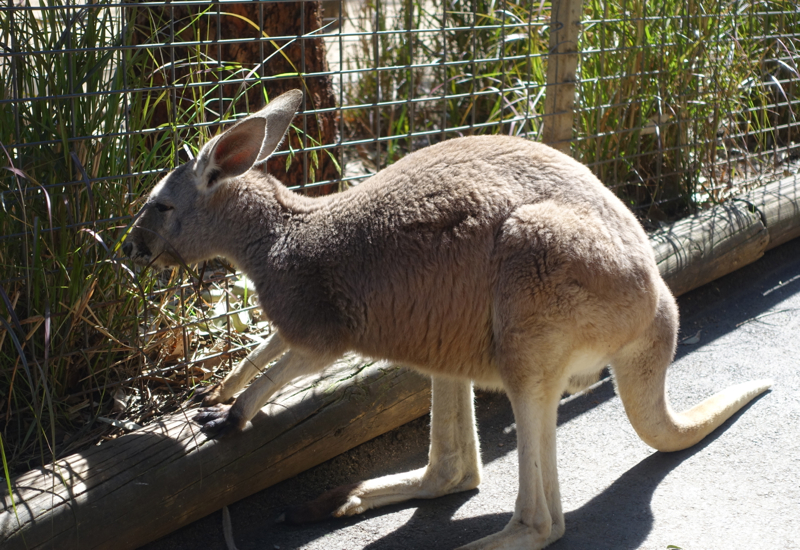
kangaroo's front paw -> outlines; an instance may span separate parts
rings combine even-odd
[[[217,406],[199,409],[198,414],[194,416],[193,420],[201,426],[201,431],[213,437],[218,438],[242,431],[247,422],[231,405],[215,405]]]
[[[211,385],[198,388],[197,387],[191,401],[198,402],[202,402],[202,406],[209,407],[226,401],[222,394],[221,383]]]

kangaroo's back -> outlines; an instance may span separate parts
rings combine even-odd
[[[465,212],[488,219],[502,218],[519,205],[551,200],[560,204],[597,210],[598,214],[612,208],[617,216],[623,215],[627,223],[632,218],[626,209],[616,209],[619,202],[584,165],[548,146],[516,137],[492,135],[467,137],[448,140],[412,153],[359,185],[335,197],[347,201],[354,195],[365,194],[378,207],[395,206],[408,221],[418,224],[437,219],[447,212]]]

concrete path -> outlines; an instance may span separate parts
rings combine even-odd
[[[774,378],[775,386],[698,445],[686,451],[666,454],[654,452],[635,436],[609,379],[590,393],[568,400],[560,407],[558,435],[560,480],[567,525],[566,537],[550,547],[554,550],[613,549],[665,549],[671,544],[689,550],[800,549],[800,239],[769,252],[761,261],[680,298],[683,342],[669,376],[669,394],[675,409],[684,409],[727,385],[759,378]],[[276,526],[273,521],[285,507],[302,502],[340,484],[424,466],[427,452],[427,418],[419,419],[298,476],[229,507],[237,549],[284,550],[299,548],[324,550],[379,549],[450,549],[502,529],[511,516],[517,489],[517,455],[513,419],[507,399],[503,395],[481,393],[476,397],[485,477],[480,489],[431,501],[415,501],[373,511],[359,517],[299,527]],[[145,547],[149,550],[225,548],[221,513],[216,513]]]

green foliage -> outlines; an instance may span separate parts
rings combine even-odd
[[[605,184],[616,187],[619,193],[632,207],[645,206],[650,216],[674,218],[697,204],[722,201],[730,192],[742,169],[737,155],[767,151],[776,143],[788,144],[793,138],[788,129],[780,130],[780,123],[796,122],[791,108],[775,109],[781,98],[796,95],[786,79],[797,79],[798,37],[795,30],[800,27],[800,14],[791,0],[746,3],[697,0],[688,3],[631,1],[609,2],[590,0],[584,3],[585,19],[582,33],[578,106],[576,157],[589,164]]]
[[[172,22],[151,9],[75,6],[63,0],[45,0],[41,7],[27,5],[5,10],[0,22],[1,40],[14,55],[1,57],[0,168],[0,319],[0,429],[5,437],[4,455],[11,469],[50,460],[100,435],[92,420],[109,413],[113,402],[108,386],[137,376],[157,343],[164,341],[163,328],[183,325],[198,313],[189,302],[179,309],[171,304],[185,276],[177,273],[163,280],[152,274],[134,275],[116,253],[137,204],[131,199],[141,197],[159,175],[193,153],[184,143],[197,145],[207,140],[210,125],[250,107],[237,100],[254,84],[241,85],[249,75],[240,65],[214,62],[200,45],[188,47],[181,57],[168,63],[162,56],[164,49],[148,45],[162,43],[172,23],[189,43],[206,40],[198,21],[208,10],[203,7]],[[157,121],[165,112],[176,114],[169,125]],[[163,85],[175,75],[179,94]],[[227,80],[240,82],[221,90]]]
[[[136,325],[131,281],[120,284],[131,272],[110,259],[118,242],[117,226],[131,192],[138,192],[137,180],[108,179],[108,175],[131,173],[130,146],[137,138],[123,139],[121,134],[127,127],[123,72],[137,54],[119,48],[125,37],[117,11],[68,6],[63,0],[46,0],[44,10],[8,9],[0,20],[0,35],[14,55],[3,57],[0,72],[2,80],[0,120],[1,167],[0,178],[0,280],[2,284],[0,314],[7,322],[0,337],[0,416],[11,467],[25,459],[47,460],[69,429],[72,436],[80,437],[80,429],[73,432],[65,396],[83,386],[103,387],[107,372],[129,347],[118,339]],[[114,337],[95,327],[114,327]]]

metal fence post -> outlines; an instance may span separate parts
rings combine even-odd
[[[545,113],[542,141],[569,155],[573,126],[573,111],[577,78],[578,56],[578,35],[580,27],[582,0],[552,0],[551,22],[545,103]]]

